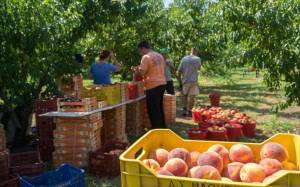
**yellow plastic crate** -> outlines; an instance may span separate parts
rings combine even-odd
[[[205,141],[185,140],[180,137],[170,130],[152,130],[147,133],[125,151],[120,157],[122,187],[300,187],[300,171],[288,171],[269,183],[254,184],[250,183],[216,181],[212,180],[196,179],[182,177],[160,176],[156,175],[153,171],[144,166],[141,161],[142,160],[148,157],[150,151],[157,148],[163,148],[167,150],[170,150],[177,147],[183,147],[191,151],[198,150],[196,151],[205,152],[208,148],[214,144],[221,144],[228,148],[238,142],[223,142]],[[277,142],[283,145],[287,148],[289,155],[289,160],[296,164],[298,169],[300,168],[300,136],[291,134],[278,134],[261,143],[244,143],[251,147],[254,152],[256,161],[260,158],[259,154],[261,146],[269,141]]]
[[[85,87],[82,91],[82,96],[85,97],[91,97],[95,96],[96,97],[98,101],[107,101],[105,102],[109,105],[115,105],[120,103],[121,101],[121,91],[120,84],[113,84],[111,85],[93,86],[89,87]]]

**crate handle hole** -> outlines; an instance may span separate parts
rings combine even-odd
[[[134,156],[136,160],[139,156],[141,156],[142,152],[143,154],[144,149],[142,148],[140,148],[135,154]]]

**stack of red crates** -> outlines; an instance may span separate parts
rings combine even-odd
[[[0,187],[19,187],[19,178],[15,175],[11,175],[10,170],[10,154],[8,150],[7,148],[6,150],[6,139],[3,127],[1,125],[0,127]]]
[[[112,177],[117,176],[120,174],[120,164],[119,157],[121,153],[125,151],[128,145],[127,143],[118,142],[112,141],[114,142],[108,142],[101,148],[96,151],[92,152],[89,153],[89,172],[97,176],[108,176]]]
[[[9,177],[10,172],[9,171],[9,154],[8,150],[1,150],[0,153],[0,169],[1,167],[0,172],[0,181],[4,181],[8,179]]]
[[[141,111],[141,102],[134,102],[127,105],[126,106],[126,134],[129,135],[136,136],[140,136],[144,131],[143,127],[142,114],[143,111]]]
[[[144,130],[150,130],[151,128],[151,124],[148,114],[147,105],[146,98],[145,98],[140,101],[141,105],[140,103],[141,110],[141,114],[142,126]]]
[[[39,151],[35,150],[30,150],[26,151],[22,151],[13,153],[10,154],[10,170],[14,175],[25,176],[35,176],[41,173],[42,173],[44,165],[40,157]]]
[[[38,143],[38,148],[41,156],[41,160],[44,161],[51,161],[52,159],[52,152],[54,151],[53,136],[53,131],[56,127],[56,125],[53,120],[53,118],[43,117],[38,116],[47,112],[56,111],[57,109],[57,100],[58,98],[54,97],[56,98],[51,98],[43,100],[42,99],[36,100],[35,105],[36,123],[37,127]]]
[[[1,125],[0,128],[0,169],[0,181],[3,181],[8,179],[9,175],[9,152],[6,148],[6,139],[3,127]]]

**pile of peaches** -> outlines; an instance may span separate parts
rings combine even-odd
[[[201,114],[201,119],[194,119],[196,123],[197,122],[202,121],[202,120],[208,123],[218,125],[222,125],[228,123],[233,124],[231,123],[247,124],[256,123],[256,121],[252,119],[244,113],[241,112],[237,109],[224,109],[220,107],[209,107],[211,108],[205,107],[207,108],[194,108],[193,107],[192,112]]]
[[[254,154],[249,146],[242,144],[234,144],[229,150],[222,145],[216,144],[210,147],[207,151],[202,153],[195,151],[190,152],[184,148],[176,148],[170,151],[160,148],[154,150],[150,153],[149,158],[142,161],[146,166],[154,171],[159,175],[186,177],[201,179],[226,181],[235,182],[262,183],[267,183],[279,175],[286,170],[297,170],[297,166],[288,160],[288,153],[284,146],[275,142],[271,142],[264,144],[260,151],[260,160],[256,163]]]

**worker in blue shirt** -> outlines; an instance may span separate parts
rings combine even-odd
[[[112,51],[101,49],[99,52],[99,61],[92,64],[90,70],[90,78],[93,79],[95,85],[96,84],[112,84],[111,79],[111,75],[112,73],[120,71],[121,67],[122,66],[118,63],[117,62],[115,57]],[[112,63],[108,63],[108,60],[111,59]]]

